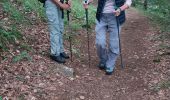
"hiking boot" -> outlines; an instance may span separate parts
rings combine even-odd
[[[113,70],[112,72],[107,72],[107,70],[105,74],[108,75],[112,75],[113,74]]]
[[[101,63],[100,62],[98,66],[100,70],[105,70],[106,68],[105,64]]]
[[[58,56],[50,55],[51,59],[59,63],[65,63],[66,61],[64,60],[66,59],[60,56]]]
[[[106,68],[105,72],[107,72],[104,74],[108,75],[112,75],[114,70],[109,69],[111,68]]]
[[[69,56],[64,52],[59,54],[61,55],[60,56],[66,59],[69,59]]]

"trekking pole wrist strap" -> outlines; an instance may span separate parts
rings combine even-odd
[[[122,11],[120,7],[118,7],[119,11],[121,12]]]

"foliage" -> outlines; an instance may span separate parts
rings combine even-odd
[[[30,25],[42,20],[45,20],[45,17],[43,5],[37,0],[2,0],[0,3],[0,5],[3,11],[0,12],[3,12],[4,20],[3,18],[0,22],[0,50],[8,50],[8,45],[11,44],[15,44],[15,42],[22,39],[22,36],[20,32],[20,29],[24,27],[28,27],[28,25]],[[22,44],[21,45],[22,47]]]
[[[18,55],[13,58],[13,62],[17,62],[24,59],[29,60],[31,60],[32,59],[27,52],[28,51],[24,51],[22,52]]]
[[[3,1],[3,4],[2,2],[4,12],[8,14],[8,17],[12,20],[14,20],[14,22],[17,26],[19,24],[24,24],[35,23],[35,21],[36,21],[40,18],[44,20],[45,18],[44,9],[42,4],[37,1],[39,0],[16,0],[12,2],[7,0],[8,1]]]
[[[71,12],[72,17],[73,21],[71,27],[72,25],[73,30],[77,30],[81,28],[85,23],[86,25],[85,13],[85,9],[83,8],[82,1],[80,0],[74,0],[73,3],[72,9]],[[94,6],[90,5],[88,9],[89,24],[89,25],[93,25],[95,22],[95,16],[96,8]]]
[[[14,28],[14,26],[7,30],[6,31],[3,27],[2,29],[2,26],[0,26],[0,47],[2,50],[6,50],[7,49],[7,45],[11,44],[11,43],[15,44],[14,43],[23,36],[21,34],[16,28],[15,26]]]
[[[152,20],[160,25],[162,29],[162,31],[170,31],[169,28],[170,30],[170,23],[169,25],[170,21],[169,19],[170,17],[170,5],[169,0],[134,0],[133,2],[135,6],[139,8],[143,8],[144,4],[144,1],[147,1],[147,8],[146,12],[147,14]]]
[[[14,19],[13,20],[22,22],[24,19],[24,17],[20,11],[13,5],[12,4],[11,2],[7,1],[6,0],[3,4],[4,12],[8,13],[10,18]]]
[[[39,0],[17,0],[21,2],[22,2],[24,10],[24,11],[28,12],[32,12],[36,13],[37,18],[41,18],[41,19],[45,20],[45,16],[43,4],[39,2],[37,1]]]
[[[169,89],[170,87],[170,81],[162,81],[164,82],[159,83],[151,88],[155,91],[158,91],[162,89]]]

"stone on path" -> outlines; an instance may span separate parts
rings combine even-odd
[[[65,76],[71,78],[75,77],[74,76],[74,69],[72,68],[70,68],[62,64],[55,64],[53,70],[56,72],[60,73]]]

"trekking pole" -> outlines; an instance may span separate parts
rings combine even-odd
[[[90,52],[90,48],[89,41],[90,43],[89,34],[88,30],[89,32],[88,27],[89,27],[88,24],[89,24],[88,21],[88,8],[85,8],[86,22],[86,28],[87,34],[87,38],[88,42],[87,40],[88,44],[88,58],[89,68],[90,66],[90,59],[91,61]],[[84,0],[84,3],[87,4],[88,4],[88,0]]]
[[[71,62],[73,61],[72,58],[72,30],[70,24],[70,16],[69,15],[71,11],[69,10],[67,10],[67,17],[68,25],[70,32],[69,38],[70,46],[69,45],[70,49],[69,47],[70,52]],[[68,4],[68,0],[66,0],[67,5]]]
[[[120,36],[120,32],[119,25],[120,27],[119,22],[119,20],[117,16],[116,15],[117,28],[118,32],[119,44],[120,57],[121,63],[121,67],[124,68],[123,60],[122,53],[121,43]]]

